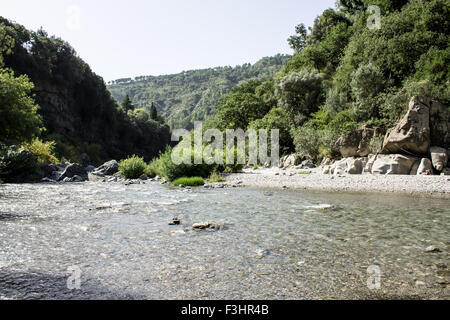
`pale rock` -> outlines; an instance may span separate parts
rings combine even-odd
[[[407,113],[394,128],[390,129],[386,135],[382,150],[382,154],[410,153],[415,154],[424,154],[428,153],[430,145],[430,109],[431,99],[424,97],[415,96],[411,99]]]
[[[447,150],[443,148],[439,147],[431,147],[430,150],[431,157],[433,166],[436,170],[440,172],[441,171],[447,166],[448,162]]]
[[[421,161],[417,171],[417,175],[430,175],[433,173],[432,164],[431,160],[427,158],[423,158]]]
[[[386,174],[405,175],[409,175],[414,164],[418,159],[415,157],[398,154],[390,154],[388,155],[378,155],[377,158],[373,164],[372,169],[372,174]]]

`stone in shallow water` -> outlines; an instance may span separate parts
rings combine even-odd
[[[428,246],[430,247],[427,247],[425,251],[428,253],[438,253],[442,251],[437,247],[433,246]]]

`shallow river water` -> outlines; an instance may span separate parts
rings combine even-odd
[[[0,185],[0,299],[386,299],[448,299],[450,231],[450,199],[421,199],[389,194],[352,194],[260,189],[206,189],[180,190],[154,183],[127,186],[117,183],[88,182],[79,184]],[[192,224],[211,220],[225,226],[222,231],[193,231]],[[80,271],[79,289],[72,287],[77,274],[74,270]],[[176,216],[182,221],[180,226],[167,225]],[[430,245],[439,248],[440,252],[425,252]]]

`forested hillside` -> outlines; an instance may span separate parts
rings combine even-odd
[[[195,120],[203,120],[210,115],[215,114],[216,107],[222,97],[229,93],[231,89],[242,82],[252,79],[260,79],[264,80],[272,77],[279,72],[285,63],[289,60],[290,56],[284,55],[275,55],[277,56],[264,58],[253,65],[249,64],[233,67],[221,67],[199,70],[186,71],[178,74],[158,76],[141,76],[134,79],[129,78],[112,81],[108,87],[116,101],[123,101],[127,94],[138,107],[150,110],[152,103],[156,106],[158,111],[172,128],[184,128],[191,129]]]
[[[119,159],[135,153],[150,159],[157,155],[170,141],[170,131],[168,126],[151,119],[149,114],[142,110],[136,110],[133,106],[126,108],[119,106],[108,91],[102,78],[91,71],[90,67],[76,55],[75,51],[67,42],[55,37],[49,37],[44,30],[33,32],[0,16],[0,73],[1,77],[0,108],[0,144],[21,144],[37,137],[46,140],[56,141],[56,155],[72,161],[79,161],[78,156],[82,153],[87,153],[95,163],[112,158]]]
[[[227,128],[256,128],[281,129],[281,144],[283,154],[295,150],[301,155],[317,161],[325,157],[339,156],[335,143],[340,136],[362,126],[377,127],[381,132],[391,127],[405,112],[411,97],[415,95],[427,96],[448,105],[450,92],[450,50],[449,46],[450,24],[449,0],[339,0],[337,9],[327,9],[317,19],[311,29],[302,24],[296,27],[296,34],[290,38],[289,42],[296,53],[275,78],[267,81],[251,81],[235,88],[217,106],[217,115],[204,127]],[[374,154],[382,141],[381,136],[370,143]],[[379,17],[370,5],[377,5],[380,13]]]

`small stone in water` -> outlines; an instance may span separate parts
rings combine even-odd
[[[169,224],[170,225],[180,225],[181,223],[181,222],[178,218],[174,218]]]
[[[429,246],[431,247],[427,247],[425,251],[428,253],[438,253],[442,251],[438,248],[434,246]]]

